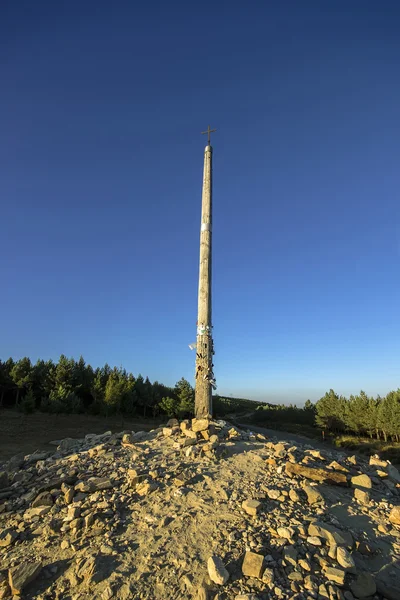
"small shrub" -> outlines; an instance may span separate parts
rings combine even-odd
[[[33,413],[35,408],[36,402],[35,397],[31,389],[25,395],[22,400],[20,404],[20,409],[23,413],[28,414],[29,414]]]

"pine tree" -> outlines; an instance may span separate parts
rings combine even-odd
[[[316,424],[324,430],[343,431],[345,426],[346,399],[341,396],[339,397],[332,389],[324,395],[316,404]]]
[[[32,365],[30,359],[25,357],[15,363],[11,370],[10,374],[11,378],[14,383],[16,387],[16,404],[18,407],[19,403],[20,393],[26,391],[31,383],[32,371]]]
[[[176,384],[175,389],[175,393],[179,403],[178,406],[178,411],[181,416],[192,416],[194,413],[194,390],[190,383],[186,379],[182,377]]]

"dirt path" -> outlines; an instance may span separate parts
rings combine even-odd
[[[113,432],[127,430],[137,431],[142,430],[147,431],[158,426],[160,420],[127,419],[120,416],[105,417],[86,415],[54,415],[37,412],[31,415],[24,415],[16,411],[2,409],[0,413],[0,464],[13,456],[20,453],[25,455],[40,450],[54,450],[54,446],[49,445],[50,441],[63,439],[67,437],[76,438],[83,438],[88,433],[94,433],[99,434],[109,430]]]
[[[293,442],[293,444],[308,444],[314,448],[319,449],[326,449],[332,447],[329,443],[312,439],[307,437],[283,431],[266,428],[243,423],[239,423],[240,427],[242,427],[247,430],[247,429],[256,433],[263,433],[271,438],[277,438],[281,441]]]

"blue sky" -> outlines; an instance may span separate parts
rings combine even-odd
[[[400,8],[397,2],[344,1],[228,2],[65,2],[4,0],[0,6],[0,282],[0,357],[57,358],[61,353],[84,358],[93,365],[116,364],[171,385],[183,375],[193,382],[194,357],[187,345],[195,339],[201,190],[204,137],[199,134],[209,123],[218,130],[214,137],[213,307],[218,393],[282,402],[315,400],[331,387],[344,395],[364,389],[374,395],[400,386],[400,204],[399,200]]]

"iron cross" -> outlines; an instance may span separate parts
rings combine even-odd
[[[216,131],[216,129],[210,129],[210,128],[209,124],[208,127],[207,131],[201,132],[201,134],[208,134],[208,144],[209,146],[211,142],[210,138],[210,135],[211,133]]]

